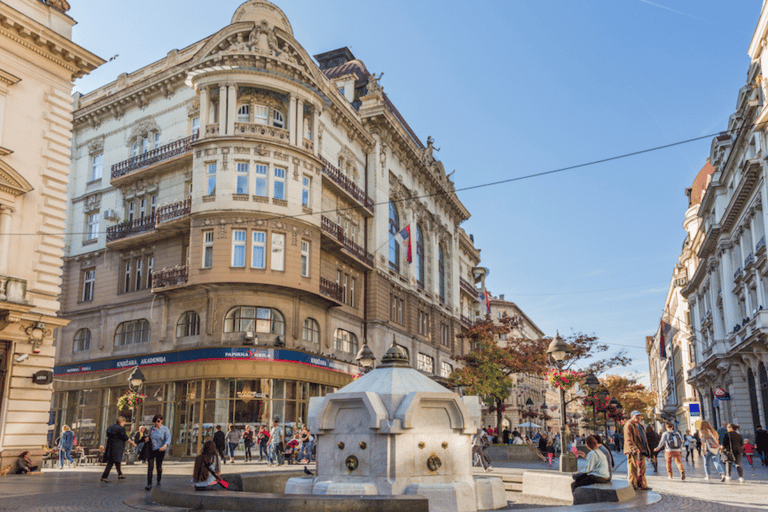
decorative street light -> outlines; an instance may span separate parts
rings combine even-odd
[[[622,406],[618,400],[614,397],[612,397],[609,403],[611,408],[617,411],[617,412],[621,410]],[[605,428],[606,437],[608,434],[607,415],[607,411],[606,413]],[[618,426],[616,423],[616,427]]]
[[[138,392],[145,381],[145,377],[138,366],[137,366],[130,375],[128,379],[129,389],[134,392]]]
[[[129,394],[132,393],[138,394],[146,379],[143,373],[137,365],[128,378]],[[132,426],[130,435],[132,439],[135,432],[138,431],[138,416],[137,412],[138,408],[138,403],[134,397],[131,408],[131,422]],[[128,450],[128,456],[127,465],[133,465],[134,461],[134,450]]]
[[[362,345],[355,358],[362,370],[363,374],[367,373],[371,370],[376,359],[374,354],[367,344],[367,342]]]
[[[590,397],[592,401],[593,417],[592,427],[593,433],[596,431],[596,416],[595,391],[600,384],[598,378],[591,371],[585,380],[585,384],[588,386],[591,391]]]
[[[565,454],[567,445],[565,435],[566,430],[565,415],[566,404],[565,403],[565,389],[559,388],[560,396],[560,444],[561,448],[560,452],[559,467],[559,472],[566,472]],[[572,351],[571,346],[562,339],[557,332],[546,352],[558,363],[565,359]]]
[[[548,420],[546,419],[548,407],[545,401],[540,407],[541,412],[543,421],[544,421],[544,433],[548,433],[546,421]]]

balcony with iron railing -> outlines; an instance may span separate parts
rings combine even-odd
[[[165,268],[152,274],[152,291],[166,289],[186,284],[188,281],[188,267],[185,265],[169,268]]]
[[[766,239],[764,235],[756,244],[755,253],[758,254],[765,250],[766,244]]]
[[[321,156],[319,157],[323,164],[323,176],[325,177],[339,189],[348,195],[357,202],[364,207],[360,210],[362,214],[371,215],[374,213],[374,202],[365,192],[339,170],[324,158]]]
[[[321,228],[322,232],[334,241],[338,243],[345,252],[368,267],[373,269],[374,260],[372,254],[346,236],[343,229],[338,225],[325,216],[321,216]]]
[[[128,237],[152,231],[156,228],[156,215],[150,215],[127,221],[121,223],[107,228],[107,243],[116,241]]]
[[[320,277],[320,293],[330,298],[339,303],[343,302],[343,288],[339,285],[327,279]]]
[[[170,143],[115,164],[111,168],[111,179],[114,180],[135,172],[136,171],[189,153],[191,156],[191,144],[198,139],[197,133],[193,135]]]
[[[460,278],[460,289],[470,295],[473,299],[478,296],[478,292],[475,287],[471,285],[468,281],[461,277]]]
[[[191,212],[191,198],[157,208],[157,223],[158,225],[176,220],[185,218],[189,216]]]

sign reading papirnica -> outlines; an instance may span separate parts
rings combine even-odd
[[[226,360],[260,360],[280,362],[288,362],[322,368],[351,375],[357,374],[358,370],[356,366],[324,357],[291,350],[253,347],[214,347],[142,356],[135,356],[56,366],[53,371],[56,376],[115,370],[130,368],[137,366],[153,366],[201,361]]]

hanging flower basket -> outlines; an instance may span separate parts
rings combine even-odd
[[[582,373],[569,370],[561,370],[553,368],[546,372],[545,374],[550,385],[557,388],[565,390],[569,390],[576,384],[580,382],[584,379],[584,374]]]
[[[539,417],[538,413],[531,411],[523,411],[521,414],[522,418],[527,419],[535,419]]]
[[[146,395],[130,391],[118,398],[117,405],[119,411],[127,409],[132,409],[142,403],[147,397]]]

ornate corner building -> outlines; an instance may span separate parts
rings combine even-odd
[[[24,450],[30,450],[33,457],[40,458],[48,430],[48,410],[52,389],[50,373],[54,365],[53,329],[67,324],[66,320],[58,317],[64,228],[67,205],[72,108],[70,94],[72,82],[102,64],[103,60],[72,42],[71,29],[76,22],[65,13],[69,7],[65,1],[7,0],[0,3],[0,468],[11,462]]]
[[[173,456],[194,455],[215,424],[265,424],[276,415],[289,428],[306,420],[308,400],[348,384],[359,371],[354,356],[365,342],[379,359],[394,341],[406,348],[415,367],[439,380],[452,372],[451,356],[468,350],[455,338],[477,299],[473,270],[481,261],[472,239],[458,226],[469,217],[429,138],[424,145],[386,95],[378,79],[346,47],[311,57],[298,42],[285,14],[269,1],[249,0],[236,9],[231,24],[212,35],[76,99],[69,208],[61,315],[70,322],[57,333],[56,393],[52,402],[57,431],[64,423],[73,426],[85,446],[96,446],[115,415],[117,398],[127,391],[127,373],[138,364],[146,377],[143,392],[149,397],[138,411],[121,412],[142,423],[156,413],[164,413],[173,431]],[[410,228],[410,255],[394,235]]]
[[[768,222],[768,152],[766,122],[768,118],[768,80],[765,76],[768,63],[766,40],[768,33],[768,10],[764,1],[759,21],[748,50],[751,62],[747,75],[747,83],[739,90],[735,113],[729,119],[728,130],[713,139],[709,161],[715,168],[698,212],[701,225],[692,241],[697,250],[698,266],[688,269],[688,282],[681,290],[689,305],[694,362],[687,381],[695,387],[701,399],[703,417],[713,423],[732,422],[739,424],[745,436],[753,436],[757,423],[765,426],[768,419],[768,342],[768,261],[766,257],[766,226]],[[730,395],[728,400],[715,399],[722,391]]]

